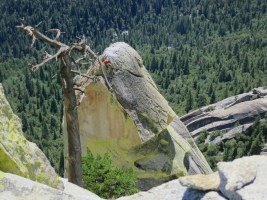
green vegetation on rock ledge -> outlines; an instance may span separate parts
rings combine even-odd
[[[94,156],[88,148],[87,154],[83,159],[83,179],[85,188],[104,198],[117,198],[119,197],[133,194],[139,191],[135,186],[137,181],[136,175],[135,177],[132,169],[125,169],[117,167],[113,164],[109,153],[105,153],[102,157],[99,155]]]

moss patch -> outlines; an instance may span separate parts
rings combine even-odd
[[[7,154],[8,153],[3,150],[3,146],[1,149],[1,143],[0,146],[0,170],[6,172],[16,174],[25,177],[27,177],[26,173],[26,169],[22,170],[22,167],[21,167],[13,160],[11,156]]]
[[[128,162],[135,166],[134,171],[138,174],[138,178],[143,179],[151,178],[159,180],[172,179],[173,176],[178,177],[185,175],[187,172],[183,162],[185,154],[191,149],[190,145],[169,126],[157,134],[152,138],[146,142],[140,145],[134,147],[129,151],[127,156]]]
[[[54,170],[45,156],[38,147],[34,144],[27,141],[23,135],[20,119],[14,114],[9,104],[5,98],[1,84],[0,85],[0,139],[0,170],[1,170],[7,173],[12,173],[36,181],[55,187],[60,186],[55,182],[57,175]]]
[[[155,134],[158,132],[158,128],[156,123],[145,113],[138,113],[138,117],[144,127],[144,128],[149,130]]]
[[[4,178],[5,177],[5,173],[1,171],[0,172],[0,180]]]
[[[4,185],[3,180],[5,176],[5,172],[4,174],[1,170],[0,172],[0,193],[3,189],[4,191]]]

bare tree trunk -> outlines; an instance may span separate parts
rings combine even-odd
[[[63,82],[63,88],[64,104],[66,120],[68,139],[68,163],[69,173],[68,177],[69,181],[83,187],[82,176],[81,150],[78,116],[76,106],[77,105],[72,76],[71,69],[71,61],[70,56],[66,53],[64,53],[61,58],[61,75]]]
[[[57,34],[55,38],[51,39],[37,30],[41,23],[40,23],[33,27],[31,26],[25,26],[25,22],[24,19],[20,19],[22,25],[16,26],[19,31],[27,33],[28,36],[32,37],[32,42],[30,46],[32,48],[38,38],[39,39],[45,42],[58,49],[57,53],[53,55],[48,54],[50,53],[45,52],[43,61],[41,63],[34,65],[30,65],[32,71],[36,71],[36,70],[44,65],[48,62],[52,60],[56,60],[61,59],[60,74],[62,79],[63,87],[64,105],[66,118],[66,122],[68,138],[68,154],[69,152],[68,165],[69,171],[68,176],[69,182],[71,182],[82,187],[83,186],[82,175],[81,148],[80,139],[78,118],[77,109],[77,105],[75,93],[75,89],[80,90],[82,89],[74,87],[72,73],[77,73],[81,76],[92,78],[88,76],[81,74],[71,69],[72,65],[78,64],[82,60],[86,60],[86,55],[76,61],[71,56],[71,52],[76,51],[81,53],[85,55],[88,54],[92,56],[96,60],[100,62],[97,55],[91,50],[90,46],[86,45],[86,38],[77,38],[81,41],[79,43],[75,43],[70,46],[63,43],[59,41],[59,39],[61,32],[59,29],[49,29],[48,32],[53,32]]]

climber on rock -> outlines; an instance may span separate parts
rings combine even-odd
[[[105,59],[101,64],[106,65],[110,63],[110,62],[109,58]]]

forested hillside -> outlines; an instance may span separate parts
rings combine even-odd
[[[61,89],[59,77],[52,78],[59,68],[56,63],[52,63],[34,73],[29,70],[28,63],[35,63],[41,60],[41,52],[47,51],[52,54],[53,51],[38,41],[33,49],[29,49],[30,41],[24,34],[19,34],[14,27],[19,24],[18,19],[23,16],[28,24],[34,25],[43,20],[40,30],[44,32],[50,28],[59,28],[64,32],[62,40],[67,43],[75,42],[75,37],[84,35],[93,49],[100,53],[111,43],[117,41],[124,41],[136,48],[143,57],[146,66],[152,75],[162,92],[167,98],[174,110],[180,115],[194,109],[252,89],[259,86],[267,87],[267,0],[224,0],[220,1],[212,0],[110,0],[89,0],[85,1],[77,0],[56,1],[48,0],[44,1],[40,0],[31,1],[27,0],[1,0],[0,5],[0,82],[3,82],[7,96],[14,110],[21,117],[23,124],[23,130],[28,139],[35,142],[43,150],[57,170],[61,175],[63,168],[63,148],[61,124],[63,110]]]
[[[209,139],[211,140],[223,134],[221,131],[216,131],[209,133],[206,131],[201,132],[199,136],[196,140],[197,145],[214,171],[217,169],[217,163],[223,161],[231,161],[237,158],[240,158],[244,156],[259,155],[262,151],[267,139],[267,119],[260,121],[260,117],[258,117],[250,128],[245,132],[238,133],[235,137],[228,140],[221,141],[217,143],[211,143],[205,142],[207,136],[210,135]]]

